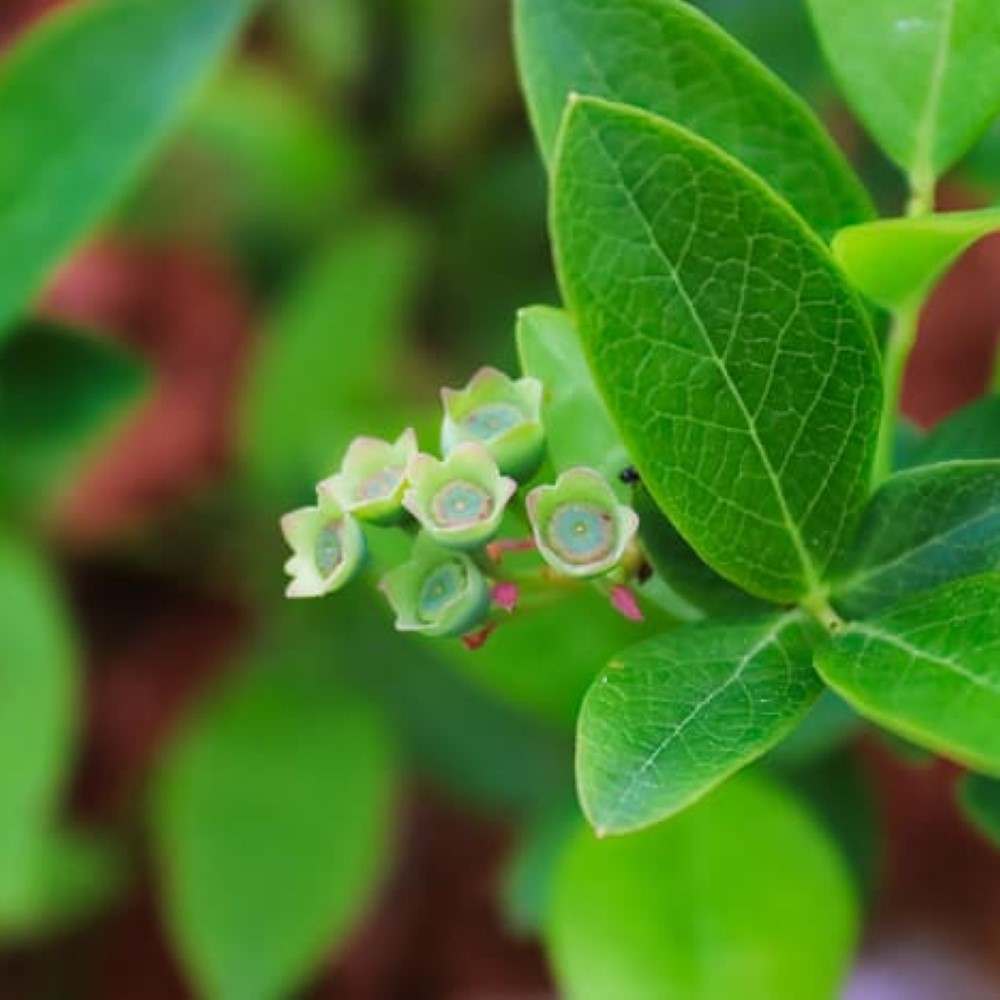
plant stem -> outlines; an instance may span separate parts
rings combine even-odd
[[[883,362],[883,384],[884,398],[873,477],[873,486],[879,486],[893,471],[893,456],[903,380],[907,362],[916,338],[921,302],[898,310],[894,313],[887,340]]]
[[[884,397],[877,449],[873,472],[873,488],[877,486],[892,474],[894,464],[893,459],[903,380],[908,360],[915,341],[924,299],[920,298],[896,309],[893,314],[883,361],[883,375]],[[906,213],[908,217],[918,217],[933,213],[935,206],[935,177],[930,171],[922,171],[910,177],[910,195]]]
[[[836,633],[844,627],[845,623],[829,603],[825,593],[817,593],[807,596],[801,603],[801,607],[831,634]]]

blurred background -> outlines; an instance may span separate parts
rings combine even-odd
[[[399,637],[370,584],[321,601],[286,603],[278,515],[306,502],[357,433],[393,436],[411,423],[434,438],[440,385],[460,385],[484,362],[514,371],[513,314],[526,303],[557,303],[545,232],[545,182],[516,85],[506,0],[272,0],[215,27],[214,1],[177,0],[195,13],[154,51],[133,43],[127,19],[112,24],[98,59],[22,60],[15,88],[3,68],[82,1],[4,0],[0,9],[0,271],[16,274],[28,250],[14,239],[20,135],[52,132],[31,177],[80,152],[71,137],[106,128],[110,104],[82,99],[76,120],[60,123],[53,114],[68,91],[137,95],[200,51],[200,84],[161,108],[164,125],[93,213],[44,256],[32,300],[0,343],[0,636],[0,930],[0,998],[324,997],[420,1000],[556,996],[538,937],[552,865],[575,824],[571,733],[585,686],[613,651],[643,633],[598,603],[559,607],[504,630],[481,650]],[[851,998],[1000,998],[1000,861],[956,814],[953,769],[863,733],[837,710],[770,766],[804,795],[840,842],[871,906]],[[985,240],[962,260],[929,307],[905,395],[908,413],[926,426],[986,388],[1000,319],[1000,242]],[[836,100],[799,0],[712,0],[702,5],[817,107],[888,212],[901,204],[901,185]],[[1000,132],[994,131],[943,190],[946,207],[972,207],[1000,197]],[[82,158],[44,210],[71,215],[96,174]],[[0,314],[15,279],[0,277]]]

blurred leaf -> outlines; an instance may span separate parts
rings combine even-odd
[[[823,51],[848,101],[887,154],[912,178],[916,188],[925,189],[977,140],[1000,111],[1000,80],[994,70],[1000,41],[1000,10],[993,0],[809,0]]]
[[[772,749],[765,760],[779,768],[792,770],[813,766],[843,747],[861,728],[862,720],[845,701],[829,689],[825,689],[801,723],[780,743]]]
[[[507,924],[514,933],[524,936],[535,936],[542,931],[549,908],[555,872],[570,839],[579,826],[579,812],[573,801],[553,805],[524,827],[505,868],[501,900]]]
[[[978,459],[1000,459],[1000,395],[993,395],[979,400],[957,411],[938,424],[926,437],[923,443],[916,451],[914,464],[926,465],[953,460]]]
[[[787,793],[743,776],[732,780],[690,810],[657,827],[628,837],[597,840],[588,830],[578,833],[557,872],[547,934],[548,951],[563,995],[570,1000],[694,1000],[826,1000],[835,995],[849,967],[857,922],[856,901],[842,861],[810,816]]]
[[[877,886],[881,842],[875,788],[855,755],[842,750],[783,775],[783,779],[807,805],[838,845],[851,870],[861,894],[870,900]]]
[[[577,783],[583,812],[599,834],[618,834],[640,829],[683,810],[738,770],[767,752],[800,722],[823,689],[811,663],[811,650],[817,640],[817,627],[795,612],[779,616],[696,622],[618,652],[591,687],[580,713],[577,743]]]
[[[746,165],[800,212],[803,218],[824,236],[872,215],[868,198],[853,171],[807,106],[746,50],[691,5],[670,0],[628,0],[610,5],[603,0],[516,0],[515,33],[520,70],[532,120],[545,159],[551,166],[566,101],[571,93],[629,105],[667,119],[713,143]]]
[[[964,814],[995,847],[1000,848],[1000,781],[975,774],[967,774],[961,781],[958,788],[958,799]]]
[[[278,36],[288,50],[291,63],[296,71],[304,71],[317,86],[327,89],[356,77],[363,68],[369,48],[373,5],[363,0],[280,0],[271,4],[270,14],[277,28]]]
[[[382,721],[357,701],[348,698],[321,673],[288,660],[247,668],[192,721],[167,756],[157,790],[154,822],[170,929],[186,967],[203,994],[218,1000],[260,1000],[288,996],[330,950],[341,944],[367,905],[387,862],[394,782],[394,758]]]
[[[249,62],[234,66],[206,89],[187,117],[183,129],[128,207],[128,223],[161,236],[164,231],[190,239],[206,231],[213,235],[229,235],[235,248],[271,270],[287,268],[305,244],[330,231],[332,220],[350,199],[356,199],[362,178],[359,151],[340,123],[324,114],[274,71]]]
[[[78,677],[73,635],[54,582],[37,554],[13,536],[0,532],[0,677],[0,901],[0,928],[13,927],[33,919],[48,859],[48,835],[54,824],[58,802],[71,759],[78,713]]]
[[[564,310],[542,306],[532,306],[519,311],[516,332],[518,352],[523,372],[540,380],[544,384],[543,413],[548,450],[557,473],[574,466],[585,465],[597,469],[616,489],[622,499],[629,494],[618,476],[632,463],[589,371],[583,348],[571,318]]]
[[[959,165],[959,178],[967,184],[985,187],[994,200],[1000,196],[1000,119],[998,119],[972,149],[967,156]]]
[[[329,649],[342,649],[350,653],[337,661],[338,670],[383,709],[420,769],[462,800],[492,811],[530,816],[572,793],[572,746],[568,735],[491,694],[475,672],[475,654],[470,654],[469,675],[464,675],[440,657],[446,647],[419,637],[404,637],[392,631],[387,612],[377,611],[370,596],[356,591],[338,595],[338,605],[301,604],[288,608],[284,615],[298,631],[294,643],[312,647],[317,664],[329,661]],[[510,659],[505,665],[524,673],[539,673],[529,659],[523,666]],[[540,690],[546,681],[535,677]]]
[[[411,223],[398,217],[373,220],[341,232],[298,281],[270,319],[250,377],[243,414],[243,448],[249,471],[258,483],[289,495],[334,472],[347,443],[360,430],[370,435],[401,430],[387,427],[394,414],[387,389],[396,368],[409,305],[418,278],[420,235]],[[386,427],[358,426],[360,413],[375,419],[379,414]]]
[[[1000,207],[906,218],[885,219],[846,228],[837,233],[832,243],[833,253],[853,284],[878,305],[891,309],[911,308],[923,301],[946,270],[972,243],[1000,228]]]
[[[100,218],[133,178],[174,123],[190,92],[219,58],[253,6],[249,0],[106,0],[74,5],[56,13],[4,55],[0,64],[0,189],[0,245],[7,247],[0,275],[0,336],[26,307],[54,266]]]
[[[996,726],[1000,704],[1000,575],[989,574],[958,580],[912,598],[869,620],[848,623],[816,656],[816,665],[829,685],[863,715],[921,746],[977,769],[1000,777],[1000,727]]]
[[[93,336],[37,322],[0,349],[0,489],[0,504],[20,510],[42,506],[67,485],[83,462],[138,401],[147,385],[147,374],[138,360],[112,343]]]

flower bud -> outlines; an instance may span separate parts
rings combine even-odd
[[[506,504],[517,488],[514,480],[501,475],[492,457],[481,445],[463,444],[457,447],[442,461],[421,453],[412,460],[407,471],[410,487],[404,495],[403,503],[433,539],[449,548],[468,549],[483,545],[497,534]]]
[[[379,585],[396,614],[396,628],[400,631],[415,631],[438,637],[456,637],[470,632],[484,621],[490,607],[490,587],[484,576],[468,555],[439,546],[429,536],[422,534],[418,538],[410,561],[387,574]]]
[[[549,565],[567,576],[582,578],[602,575],[615,567],[622,559],[637,530],[639,519],[632,509],[618,502],[609,484],[594,470],[587,468],[575,468],[565,471],[553,486],[539,486],[528,494],[526,505],[538,550]]]
[[[338,473],[319,484],[320,493],[333,498],[345,511],[362,520],[380,524],[397,523],[403,514],[402,500],[407,486],[406,471],[409,463],[418,451],[415,431],[411,428],[406,430],[394,443],[368,437],[355,438],[348,449]]]
[[[541,421],[542,383],[535,378],[527,377],[515,381],[495,368],[485,367],[477,371],[464,390],[442,389],[442,398],[445,414],[442,429],[442,451],[447,454],[460,444],[471,442],[480,444],[490,452],[502,473],[526,479],[536,472],[543,458],[545,437]]]
[[[363,567],[366,554],[366,543],[360,526],[352,516],[343,512],[339,504],[329,496],[319,495],[318,506],[298,509],[283,516],[280,523],[283,535],[294,553],[284,566],[292,579],[285,591],[290,598],[317,597],[341,588],[356,576]]]

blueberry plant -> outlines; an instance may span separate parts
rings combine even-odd
[[[671,620],[662,633],[622,649],[595,679],[578,716],[576,774],[580,805],[597,834],[628,834],[670,819],[658,834],[675,845],[760,813],[745,831],[763,867],[819,864],[783,805],[744,778],[677,816],[808,722],[827,688],[865,720],[973,771],[967,802],[989,809],[989,775],[1000,777],[1000,450],[995,397],[973,405],[922,439],[898,415],[902,380],[923,305],[948,265],[975,240],[1000,226],[1000,208],[937,214],[935,186],[1000,113],[1000,8],[990,0],[810,0],[822,48],[850,106],[909,183],[902,215],[879,219],[863,185],[813,113],[780,79],[698,10],[674,0],[515,0],[516,48],[528,109],[548,176],[551,239],[564,308],[530,307],[519,315],[517,337],[524,377],[513,379],[486,368],[462,392],[447,391],[440,440],[358,441],[335,476],[320,485],[318,505],[286,516],[292,596],[337,589],[361,564],[365,532],[388,521],[414,537],[411,561],[388,571],[381,584],[401,628],[478,644],[499,624],[588,579],[631,619],[656,606]],[[612,854],[587,839],[569,851],[566,899],[555,899],[553,953],[573,997],[646,995],[623,970],[589,959],[579,915],[613,911],[643,884],[581,887]],[[694,990],[680,960],[659,959],[664,996],[825,996],[839,976],[833,932],[815,948],[808,972],[781,964]],[[715,914],[735,939],[748,932],[723,890],[703,871],[689,877],[717,899]],[[754,916],[760,927],[790,919],[775,903]],[[709,867],[728,849],[713,840]],[[848,907],[831,889],[827,905]]]

